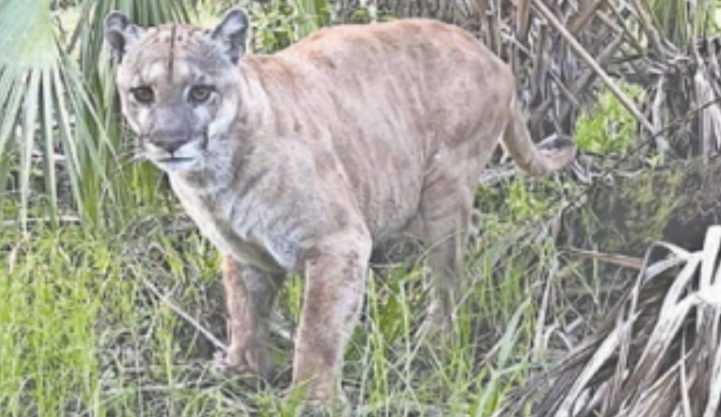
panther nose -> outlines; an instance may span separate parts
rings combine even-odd
[[[184,136],[180,137],[172,135],[158,135],[153,137],[150,142],[155,146],[160,148],[164,150],[170,154],[172,154],[183,145],[189,142],[189,138]]]

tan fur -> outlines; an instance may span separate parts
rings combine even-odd
[[[223,252],[231,336],[227,365],[233,369],[268,372],[266,321],[284,272],[295,271],[304,274],[306,282],[302,315],[297,333],[293,371],[294,384],[308,383],[308,398],[330,403],[343,395],[339,384],[343,353],[361,308],[371,250],[398,236],[411,236],[434,248],[430,259],[436,279],[435,311],[440,321],[451,321],[463,257],[465,232],[469,225],[476,182],[501,138],[521,167],[535,174],[545,174],[570,162],[575,150],[568,144],[541,154],[530,141],[523,117],[514,101],[514,80],[510,69],[470,34],[454,26],[428,20],[406,20],[389,23],[321,29],[290,48],[270,56],[243,56],[235,69],[226,65],[207,35],[187,26],[174,27],[176,42],[169,52],[170,27],[153,28],[141,34],[136,44],[129,45],[117,78],[126,117],[146,142],[145,152],[152,160],[160,151],[147,142],[159,135],[187,133],[180,151],[195,158],[192,167],[168,171],[173,189],[202,232]],[[175,95],[201,74],[218,87],[213,105],[201,111],[173,103]],[[129,89],[140,79],[157,87],[158,101],[152,109],[139,109],[130,102]]]

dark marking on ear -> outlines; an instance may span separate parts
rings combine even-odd
[[[104,21],[104,36],[107,43],[111,46],[114,59],[120,63],[129,45],[138,40],[140,34],[140,30],[137,26],[133,24],[127,16],[119,12],[111,12],[106,17]]]
[[[230,61],[234,64],[236,64],[245,51],[245,39],[249,23],[246,15],[241,9],[234,9],[227,13],[225,17],[217,27],[212,32],[211,37],[220,47]]]

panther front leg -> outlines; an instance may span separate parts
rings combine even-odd
[[[222,270],[226,294],[226,299],[229,316],[230,344],[223,365],[230,371],[241,373],[253,373],[268,379],[272,372],[272,364],[268,357],[268,323],[277,292],[284,278],[283,274],[272,274],[263,272],[253,267],[241,264],[230,255],[223,256]]]
[[[305,285],[304,302],[295,347],[293,374],[293,387],[301,389],[310,404],[335,407],[342,406],[345,401],[340,382],[345,348],[357,321],[362,304],[371,246],[370,239],[367,235],[353,231],[326,238],[322,244],[310,250],[305,262]]]

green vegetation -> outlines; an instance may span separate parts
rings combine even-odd
[[[86,233],[80,225],[68,225],[57,229],[38,226],[29,238],[6,228],[0,235],[0,269],[9,273],[0,280],[0,395],[0,417],[87,415],[100,416],[191,416],[294,415],[294,402],[281,400],[290,375],[291,345],[285,330],[275,331],[275,359],[282,373],[273,384],[223,374],[215,368],[213,357],[216,349],[191,325],[155,296],[144,280],[150,281],[175,304],[222,340],[224,336],[224,307],[216,250],[199,236],[192,225],[162,212],[161,217],[142,219],[117,236]],[[421,268],[393,268],[370,280],[363,320],[351,342],[344,374],[346,388],[359,416],[405,415],[426,412],[447,416],[490,416],[511,389],[524,381],[532,362],[529,353],[535,330],[534,323],[538,313],[533,301],[539,292],[530,286],[534,278],[543,277],[555,254],[549,238],[538,237],[510,248],[518,238],[533,236],[533,229],[495,220],[496,226],[488,230],[488,239],[476,246],[468,266],[472,289],[460,311],[456,329],[458,338],[442,347],[434,337],[417,335],[425,311],[427,291]],[[291,329],[298,317],[303,280],[291,278],[280,299],[277,322],[280,329]],[[531,257],[543,260],[529,264]]]
[[[635,144],[637,133],[637,120],[625,109],[617,98],[605,89],[599,95],[597,100],[591,108],[584,111],[578,119],[574,139],[579,149],[604,155],[612,152],[622,154],[627,153]],[[621,84],[625,93],[633,99],[640,99],[644,92],[639,86],[630,84]]]
[[[181,213],[158,171],[134,159],[132,139],[119,116],[109,55],[102,45],[101,22],[108,10],[122,10],[143,26],[173,21],[212,25],[233,0],[0,0],[0,224],[0,417],[109,416],[297,416],[298,401],[283,398],[290,376],[292,333],[302,305],[303,280],[291,276],[280,297],[272,337],[278,348],[272,352],[280,373],[276,381],[267,382],[224,374],[215,365],[216,346],[198,330],[198,325],[225,341],[225,311],[217,252]],[[514,389],[525,386],[533,370],[546,366],[552,352],[565,351],[572,343],[553,339],[555,330],[580,317],[592,317],[608,308],[602,294],[603,270],[595,260],[584,271],[555,248],[552,224],[561,200],[580,193],[571,181],[535,180],[516,175],[493,186],[480,186],[476,195],[480,215],[475,224],[482,234],[470,247],[467,263],[469,286],[455,324],[455,338],[443,346],[435,336],[421,332],[430,284],[422,263],[384,266],[370,279],[363,316],[347,352],[344,385],[358,416],[493,416]],[[251,49],[259,53],[277,51],[331,21],[330,3],[323,0],[281,0],[247,3],[253,26],[249,39]],[[638,144],[637,121],[604,89],[578,119],[574,139],[583,152],[624,155]],[[706,22],[706,14],[688,10],[686,1],[650,1],[651,18],[680,49],[687,49]],[[673,179],[662,189],[651,183],[637,191],[633,205],[659,207],[645,236],[660,234],[680,185]],[[422,12],[401,1],[396,11],[365,6],[346,12],[345,21],[366,22]],[[580,233],[590,242],[607,229],[585,211]],[[655,98],[638,86],[621,82],[625,94],[647,103]],[[581,314],[563,309],[578,299],[592,300]],[[197,325],[180,316],[175,309],[183,310]],[[636,223],[623,226],[635,234]],[[706,12],[711,2],[701,2]]]
[[[182,216],[155,169],[132,160],[133,146],[119,117],[108,56],[99,37],[101,19],[111,8],[125,11],[141,24],[194,20],[210,26],[228,4],[198,1],[197,15],[183,2],[166,0],[82,1],[59,17],[66,30],[54,26],[48,0],[0,2],[0,41],[14,39],[7,33],[32,31],[38,39],[27,38],[28,45],[6,50],[0,60],[0,97],[9,116],[0,121],[0,182],[8,184],[1,199],[0,256],[0,417],[88,415],[97,416],[292,416],[298,413],[298,401],[283,398],[290,376],[292,333],[302,304],[303,280],[291,276],[279,298],[274,357],[281,374],[271,383],[225,374],[215,366],[218,349],[191,323],[175,312],[168,300],[217,337],[225,341],[225,310],[217,253]],[[468,262],[469,292],[458,313],[454,339],[441,346],[436,336],[422,333],[429,283],[421,263],[384,268],[370,279],[362,322],[351,341],[344,373],[344,384],[357,416],[441,415],[446,416],[491,416],[513,389],[522,385],[541,357],[531,357],[537,330],[539,285],[556,256],[552,239],[537,225],[561,190],[553,181],[528,183],[519,177],[505,187],[482,188],[484,214],[478,223],[484,238],[472,246]],[[284,47],[329,21],[324,1],[253,2],[251,45],[255,51],[268,52]],[[31,157],[33,148],[45,149],[40,158]],[[29,47],[41,39],[46,48]],[[38,122],[43,129],[27,129]],[[12,135],[24,131],[19,141]],[[155,287],[167,298],[159,299]],[[26,22],[19,15],[34,17]]]
[[[138,23],[152,24],[174,20],[187,20],[188,16],[184,3],[167,0],[151,2],[137,0],[117,1],[83,1],[78,6],[79,17],[74,13],[56,23],[50,0],[14,1],[0,1],[0,46],[3,52],[0,62],[0,105],[3,109],[3,116],[0,120],[0,183],[6,196],[19,196],[19,219],[22,227],[26,229],[30,210],[35,216],[48,217],[57,225],[59,218],[70,213],[77,215],[91,228],[122,225],[133,213],[140,201],[155,203],[159,174],[140,164],[131,164],[132,142],[128,141],[118,115],[109,55],[102,45],[102,19],[110,9],[130,11]],[[61,24],[77,21],[76,28],[64,28]]]
[[[683,1],[671,0],[646,0],[657,28],[661,31],[663,36],[681,50],[693,50],[695,42],[699,36],[703,37],[711,33],[718,33],[719,21],[713,17],[712,11],[718,10],[718,3],[711,0],[701,0],[694,3],[693,7],[689,7]]]

